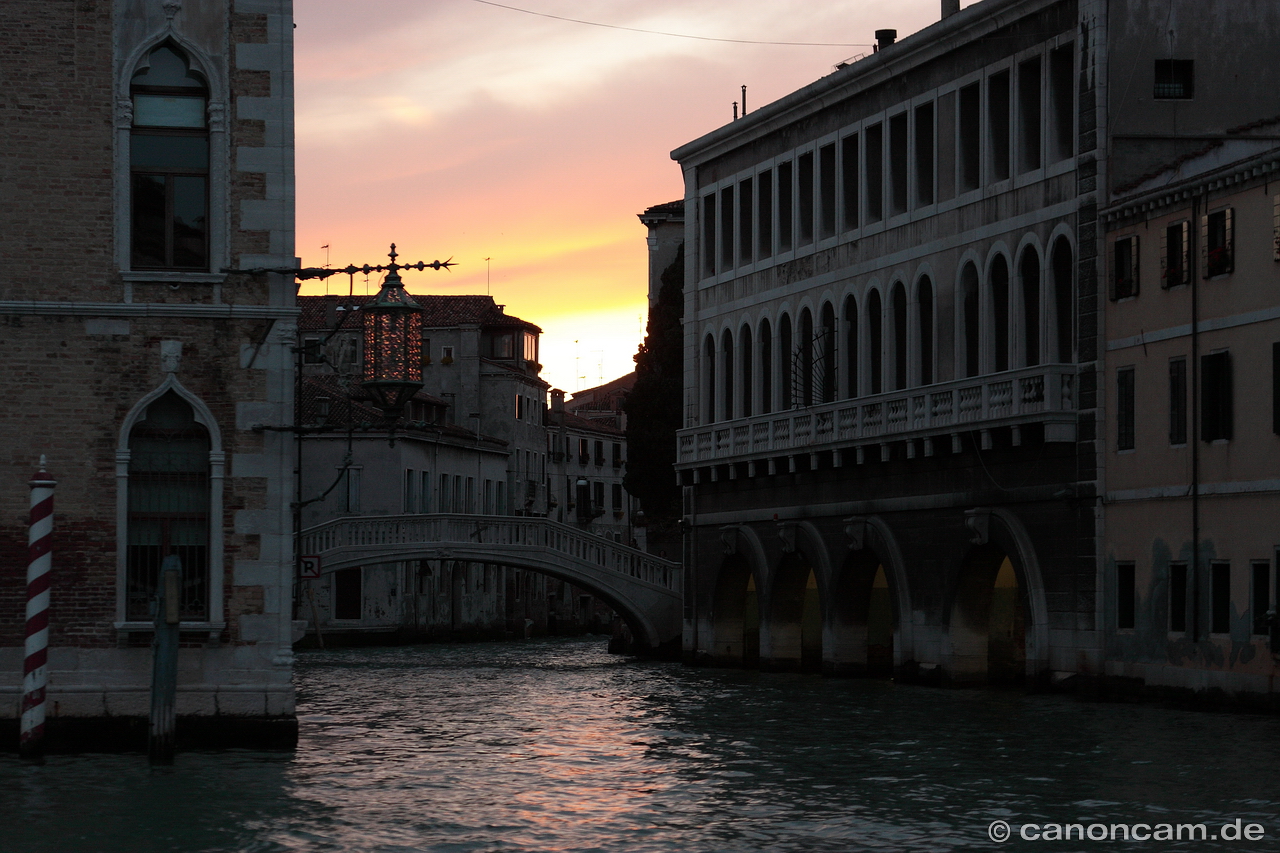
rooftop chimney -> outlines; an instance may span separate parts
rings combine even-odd
[[[960,11],[960,5],[959,0],[941,0],[941,17],[944,19]]]
[[[876,51],[881,50],[890,45],[894,44],[897,34],[896,29],[881,29],[875,31],[875,37],[877,41]]]

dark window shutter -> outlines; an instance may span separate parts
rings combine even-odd
[[[1272,354],[1273,418],[1273,433],[1280,436],[1280,342],[1272,343]]]

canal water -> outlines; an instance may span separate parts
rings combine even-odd
[[[297,666],[300,742],[295,754],[233,752],[180,754],[173,768],[151,770],[141,755],[52,756],[40,767],[0,755],[0,851],[30,853],[283,851],[379,853],[493,851],[697,851],[1204,850],[1280,850],[1280,719],[1079,702],[1068,697],[914,687],[882,682],[688,668],[609,656],[600,637],[499,644],[441,645],[305,653]],[[1024,841],[1018,834],[1024,824],[1206,824],[1213,834],[1237,819],[1264,828],[1261,841]],[[1015,838],[1000,846],[987,837],[992,821],[1008,821]]]

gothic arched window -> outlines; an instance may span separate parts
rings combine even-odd
[[[131,206],[131,265],[133,269],[207,270],[209,266],[209,134],[207,122],[208,84],[179,49],[167,42],[149,52],[145,65],[134,76],[129,87],[134,109],[130,136]]]
[[[207,430],[196,421],[191,406],[171,390],[147,406],[147,415],[130,430],[126,585],[127,589],[127,620],[150,621],[150,600],[155,596],[161,566],[166,556],[177,555],[182,561],[182,589],[179,614],[184,621],[203,621],[209,619],[210,471],[210,438]]]

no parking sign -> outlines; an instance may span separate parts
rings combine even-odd
[[[300,577],[304,579],[319,579],[321,576],[321,561],[319,556],[302,556],[300,559]]]

